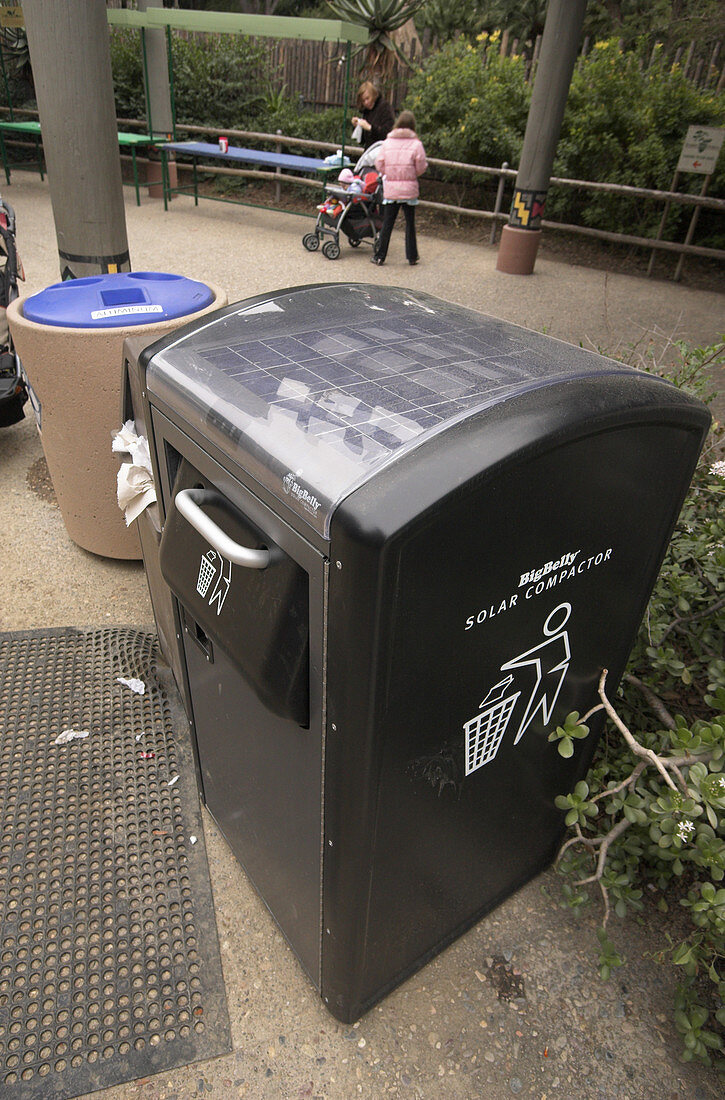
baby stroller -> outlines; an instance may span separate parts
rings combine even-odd
[[[6,317],[7,306],[18,297],[18,279],[25,279],[15,245],[15,213],[10,204],[0,199],[0,427],[9,426],[21,420],[24,416],[23,407],[28,399],[28,395],[21,369],[20,361],[14,349]]]
[[[347,172],[353,182],[343,186],[340,182],[324,186],[325,200],[318,208],[318,216],[314,231],[305,235],[301,241],[307,250],[313,252],[319,250],[321,241],[328,238],[322,246],[322,252],[327,259],[334,260],[340,256],[340,232],[344,233],[353,249],[358,247],[363,239],[368,239],[375,248],[382,223],[382,178],[374,167],[375,158],[382,143],[377,141],[365,151],[352,170]],[[346,171],[342,170],[341,177],[346,178]]]

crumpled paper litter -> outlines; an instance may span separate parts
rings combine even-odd
[[[112,451],[116,453],[128,453],[132,460],[121,464],[117,477],[117,496],[119,508],[124,512],[126,525],[130,526],[146,508],[157,500],[148,443],[145,437],[137,434],[134,420],[129,420],[112,437]]]
[[[141,695],[145,693],[145,686],[144,682],[136,678],[124,678],[120,676],[116,678],[118,682],[129,688],[134,692]]]

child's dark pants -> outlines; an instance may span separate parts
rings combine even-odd
[[[391,234],[400,208],[402,207],[405,218],[405,248],[406,258],[410,264],[418,261],[417,244],[415,226],[415,206],[405,202],[391,202],[383,204],[383,220],[375,257],[381,261],[386,259]]]

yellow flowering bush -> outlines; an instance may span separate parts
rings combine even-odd
[[[668,191],[689,124],[725,126],[725,95],[695,87],[677,66],[640,69],[637,52],[623,52],[616,40],[599,42],[585,62],[576,68],[572,80],[554,168],[555,176],[623,184]],[[568,189],[551,189],[546,212],[553,220],[584,223],[602,229],[644,236],[655,234],[662,212],[662,204]],[[723,247],[725,229],[716,218],[702,211],[698,235],[700,242],[710,234],[709,244]],[[668,224],[669,235],[681,240],[692,210],[672,207]],[[711,195],[725,195],[725,155],[708,189]],[[721,234],[718,244],[712,234]]]
[[[407,101],[414,102],[419,131],[430,155],[467,163],[498,166],[504,161],[515,164],[520,156],[531,91],[525,80],[525,68],[523,58],[501,58],[495,35],[479,35],[474,45],[463,40],[451,41],[428,59],[421,73],[411,79]]]

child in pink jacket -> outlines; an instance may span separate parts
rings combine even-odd
[[[428,168],[424,147],[415,132],[415,118],[411,111],[402,111],[396,121],[393,129],[383,143],[375,162],[376,169],[383,175],[383,222],[376,250],[371,262],[382,266],[386,257],[391,234],[401,205],[405,218],[405,250],[408,263],[414,265],[418,263],[418,256],[415,227],[415,206],[418,201],[419,192],[418,177]]]

